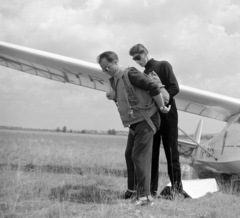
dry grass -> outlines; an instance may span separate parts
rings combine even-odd
[[[126,190],[126,169],[124,157],[124,153],[126,141],[126,137],[120,136],[83,135],[71,134],[0,131],[0,217],[8,218],[27,217],[45,218],[98,217],[120,218],[121,217],[182,217],[235,218],[239,217],[240,211],[239,205],[240,201],[238,196],[229,194],[228,184],[220,183],[221,191],[195,200],[189,198],[185,199],[177,198],[173,201],[158,199],[155,202],[154,206],[135,208],[128,201],[122,200],[118,197]],[[159,191],[168,183],[168,179],[166,175],[166,165],[164,162],[164,152],[162,152],[160,170],[162,171],[159,182],[160,184]]]

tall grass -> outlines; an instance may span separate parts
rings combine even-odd
[[[239,197],[235,195],[231,195],[226,188],[222,187],[221,192],[210,194],[205,197],[194,200],[189,198],[187,199],[177,198],[173,201],[160,199],[156,199],[154,206],[148,207],[133,207],[127,200],[121,200],[120,196],[126,189],[126,167],[124,157],[124,152],[127,138],[123,136],[47,133],[7,131],[0,131],[0,217],[8,218],[23,217],[57,218],[82,217],[107,217],[111,218],[128,217],[214,217],[239,217],[240,212],[239,205]],[[164,152],[161,150],[160,179],[159,177],[160,191],[169,181],[166,172],[166,166]]]

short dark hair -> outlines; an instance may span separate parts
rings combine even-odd
[[[135,55],[133,54],[144,53],[148,54],[148,51],[144,45],[140,44],[137,44],[135,45],[130,49],[129,54],[131,56]]]
[[[118,55],[114,52],[112,51],[106,51],[97,56],[97,61],[100,65],[101,60],[104,58],[105,58],[110,62],[114,61],[115,60],[119,61]]]

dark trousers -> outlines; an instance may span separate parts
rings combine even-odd
[[[161,139],[162,141],[167,161],[168,173],[172,186],[178,191],[182,192],[181,173],[181,169],[179,160],[178,143],[178,116],[175,103],[174,101],[168,114],[161,114],[161,123],[160,130],[155,133],[154,137],[152,155],[152,159],[151,182],[151,192],[157,192],[158,188],[159,163],[160,147]]]
[[[126,162],[127,166],[128,180],[128,190],[137,190],[139,196],[148,196],[151,194],[150,189],[151,164],[152,156],[153,131],[145,120],[135,124],[131,125],[132,130],[134,131],[134,135],[129,131],[128,139],[125,154]],[[135,187],[136,185],[137,183],[137,187]]]

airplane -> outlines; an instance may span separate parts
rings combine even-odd
[[[182,85],[180,85],[180,91],[175,98],[178,110],[185,112],[202,116],[225,122],[226,124],[222,131],[206,142],[201,145],[200,140],[202,125],[202,121],[200,122],[195,134],[194,139],[179,127],[179,130],[183,132],[192,142],[188,141],[179,140],[179,152],[183,157],[187,157],[191,156],[192,160],[199,162],[216,170],[226,174],[240,174],[240,99],[230,97],[190,87]],[[64,83],[68,83],[106,92],[110,91],[109,75],[103,74],[98,64],[88,62],[41,51],[3,42],[0,42],[0,65],[34,75]]]

